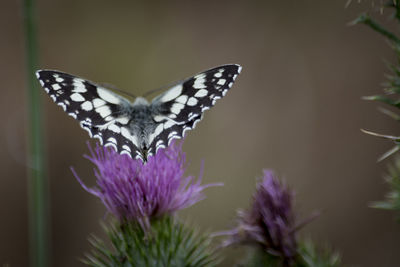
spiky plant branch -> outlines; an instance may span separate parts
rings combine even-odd
[[[353,25],[358,24],[363,24],[384,36],[388,39],[396,56],[396,64],[386,63],[389,70],[392,74],[386,75],[387,81],[383,84],[384,88],[384,95],[376,95],[363,97],[364,100],[374,101],[378,101],[387,105],[391,106],[396,109],[400,109],[400,38],[394,33],[390,31],[384,26],[378,23],[367,14],[362,14],[349,24]],[[400,149],[400,136],[395,136],[384,134],[380,134],[370,131],[363,130],[365,133],[391,140],[395,143],[395,147],[386,152],[379,160],[383,160],[396,152]],[[394,17],[399,24],[400,22],[400,11],[399,0],[391,0],[384,7],[393,11],[393,19]],[[400,115],[392,111],[385,108],[381,108],[380,111],[397,121],[400,121]]]
[[[387,63],[387,66],[391,73],[392,74],[386,75],[387,81],[383,84],[384,88],[384,94],[364,97],[362,99],[380,102],[392,107],[394,110],[400,109],[400,41],[396,34],[392,33],[383,26],[379,24],[369,16],[365,14],[363,14],[354,20],[352,24],[362,23],[368,26],[372,29],[386,37],[390,42],[391,46],[395,53],[396,57],[396,64]],[[385,201],[377,202],[373,203],[370,207],[391,210],[400,211],[400,161],[397,157],[394,164],[388,167],[388,174],[385,178],[391,189],[387,196]],[[391,140],[395,145],[394,147],[381,156],[379,160],[381,160],[390,156],[400,150],[400,136],[384,134],[380,134],[370,131],[362,130],[366,133],[375,136]],[[385,7],[393,11],[393,17],[400,25],[400,0],[391,0],[393,1],[388,1]],[[380,108],[381,112],[395,120],[400,122],[400,115],[396,112],[384,108]]]

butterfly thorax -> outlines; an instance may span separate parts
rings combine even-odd
[[[149,103],[146,99],[141,97],[137,97],[131,107],[130,112],[130,118],[129,127],[131,131],[138,139],[138,148],[142,150],[147,150],[150,144],[149,143],[148,137],[154,130],[156,126],[152,116],[152,111]]]

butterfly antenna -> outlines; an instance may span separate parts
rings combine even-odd
[[[129,96],[133,98],[137,98],[137,96],[131,93],[125,91],[118,88],[114,85],[106,83],[101,83],[101,86],[106,87],[110,89],[118,92],[123,94],[127,96]]]
[[[174,82],[173,82],[167,85],[163,86],[159,88],[148,91],[143,94],[143,97],[145,97],[152,94],[165,89],[168,88],[170,88],[178,84],[183,83],[189,79],[193,77],[191,76],[188,77]]]
[[[146,97],[157,92],[161,91],[183,82],[183,81],[187,79],[183,79],[183,80],[176,81],[169,84],[163,86],[156,89],[153,89],[148,91],[143,94],[143,97]]]

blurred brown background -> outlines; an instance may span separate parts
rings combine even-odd
[[[233,88],[205,117],[195,130],[189,133],[184,146],[190,162],[187,174],[198,174],[201,160],[205,160],[204,183],[225,182],[225,187],[207,189],[207,199],[180,213],[183,218],[204,230],[219,231],[232,227],[237,209],[247,207],[254,189],[256,178],[261,176],[263,168],[273,168],[297,193],[297,209],[300,217],[305,217],[315,210],[324,210],[324,214],[301,231],[302,237],[310,237],[320,245],[329,244],[342,253],[344,263],[354,266],[398,266],[400,262],[400,230],[393,213],[367,208],[368,202],[382,199],[387,189],[381,177],[389,160],[378,164],[375,160],[393,144],[386,141],[361,134],[360,127],[386,133],[399,133],[397,124],[376,110],[377,104],[360,100],[360,96],[380,93],[386,70],[382,59],[392,60],[395,56],[382,37],[363,26],[349,27],[345,25],[363,11],[371,9],[371,2],[353,3],[345,10],[345,1],[164,1],[156,2],[117,1],[37,0],[41,67],[62,70],[99,82],[110,83],[137,95],[220,64],[239,63],[244,68]],[[0,263],[12,266],[28,266],[27,182],[25,156],[25,77],[21,1],[7,0],[0,3],[0,83],[2,92],[0,112],[2,118],[0,164]],[[84,181],[93,186],[92,165],[81,156],[88,151],[85,144],[89,135],[42,92],[51,199],[52,266],[82,266],[78,260],[90,248],[86,238],[93,233],[104,236],[99,224],[106,210],[99,200],[85,192],[74,178],[69,167],[74,166]],[[240,257],[241,249],[230,249],[223,266],[231,266],[235,258]],[[375,13],[384,23],[388,16]]]

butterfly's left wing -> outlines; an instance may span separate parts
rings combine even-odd
[[[201,120],[203,112],[213,106],[217,100],[223,97],[232,86],[237,76],[241,70],[241,66],[234,64],[230,65],[225,65],[214,68],[198,74],[174,86],[162,94],[153,99],[151,105],[153,112],[153,119],[157,125],[153,133],[149,134],[149,142],[148,155],[155,154],[158,149],[167,147],[172,140],[182,138],[187,130],[193,129],[197,122]]]
[[[103,146],[113,146],[120,154],[126,154],[135,158],[142,158],[141,151],[139,150],[136,136],[131,133],[129,128],[131,103],[128,100],[120,96],[105,88],[85,79],[80,78],[73,75],[53,70],[41,70],[36,73],[38,80],[49,96],[71,116],[80,122],[80,126],[88,132],[90,137],[97,138]]]

